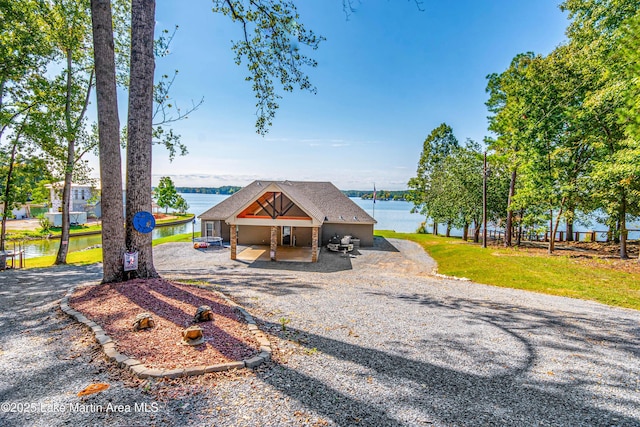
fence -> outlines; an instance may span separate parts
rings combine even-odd
[[[572,233],[573,241],[580,242],[608,242],[614,240],[611,231],[593,230],[591,231],[577,231]],[[513,234],[514,241],[519,238],[523,240],[549,242],[551,233],[548,231],[543,232],[529,231],[520,232],[518,231]],[[504,239],[505,231],[495,229],[493,230],[487,230],[487,238],[499,241]],[[627,229],[627,240],[640,240],[640,229]],[[554,236],[554,242],[566,242],[567,233],[564,231],[557,231]]]

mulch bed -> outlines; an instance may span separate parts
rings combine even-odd
[[[79,288],[70,299],[70,305],[101,326],[114,341],[119,352],[137,359],[151,368],[170,369],[239,361],[252,357],[259,352],[259,347],[243,318],[232,305],[215,292],[198,287],[159,279],[138,279],[125,282]],[[183,329],[194,324],[193,320],[196,309],[202,305],[209,305],[214,315],[214,322],[203,322],[196,324],[202,328],[205,342],[196,346],[187,346],[180,344]],[[143,312],[152,313],[155,324],[155,328],[134,332],[132,327],[136,315]]]

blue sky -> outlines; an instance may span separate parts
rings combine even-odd
[[[255,133],[255,102],[250,83],[245,82],[246,68],[235,64],[230,40],[239,38],[242,30],[225,16],[212,14],[209,0],[190,0],[186,2],[157,2],[157,30],[180,25],[168,56],[156,62],[156,73],[180,70],[173,94],[182,107],[204,96],[204,104],[186,120],[173,126],[189,149],[189,154],[170,163],[166,151],[159,147],[154,148],[153,170],[154,186],[161,176],[169,175],[178,186],[244,185],[254,179],[330,180],[342,189],[372,189],[405,190],[407,181],[414,175],[425,137],[442,122],[449,123],[460,142],[470,138],[479,142],[487,135],[486,76],[493,72],[503,72],[516,54],[528,51],[546,54],[564,41],[567,18],[558,8],[558,2],[549,0],[460,0],[453,2],[425,0],[421,12],[412,0],[362,0],[356,12],[347,20],[340,0],[310,0],[297,2],[302,24],[327,38],[312,55],[318,62],[318,67],[307,71],[318,91],[316,95],[306,92],[285,93],[273,125],[265,138]]]

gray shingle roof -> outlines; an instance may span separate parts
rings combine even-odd
[[[255,181],[250,184],[199,216],[202,220],[226,220],[244,206],[254,201],[269,185],[274,184],[296,201],[302,209],[325,223],[351,223],[372,224],[376,222],[369,214],[352,201],[330,182],[286,181],[282,182],[274,181]]]

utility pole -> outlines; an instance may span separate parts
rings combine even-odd
[[[485,150],[484,154],[483,171],[483,228],[482,247],[485,248],[487,247],[487,154]]]

